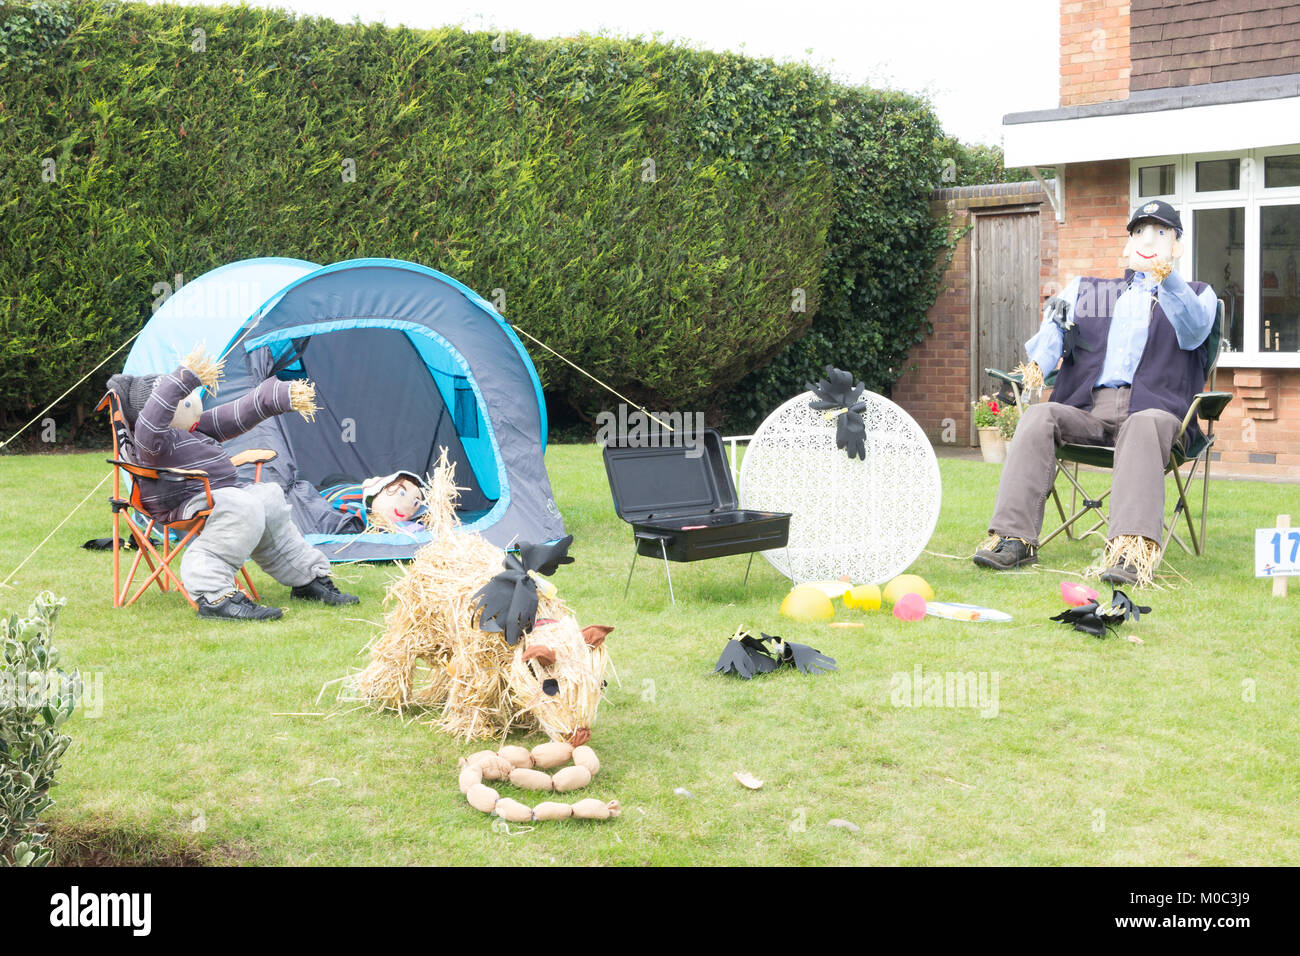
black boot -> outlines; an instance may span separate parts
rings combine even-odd
[[[197,613],[200,618],[221,618],[235,620],[278,620],[284,612],[281,608],[258,605],[241,591],[236,590],[213,602],[209,602],[203,597],[197,597],[198,609]]]
[[[293,588],[291,592],[291,596],[298,599],[318,601],[330,605],[343,605],[360,603],[357,596],[340,592],[329,576],[319,576],[310,582]]]
[[[972,560],[977,565],[998,570],[1009,570],[1027,564],[1037,564],[1036,548],[1017,538],[1000,536],[995,546],[977,551]]]
[[[1129,586],[1137,584],[1139,576],[1136,566],[1130,563],[1118,563],[1100,574],[1100,580],[1114,586],[1124,585]]]

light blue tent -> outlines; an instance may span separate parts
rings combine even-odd
[[[131,375],[169,371],[200,340],[226,356],[226,372],[216,402],[234,400],[268,376],[304,377],[316,383],[318,412],[312,424],[293,414],[272,418],[225,446],[232,454],[247,448],[271,448],[279,455],[262,473],[285,487],[297,521],[310,540],[337,561],[405,558],[428,539],[427,533],[355,533],[348,520],[319,497],[319,489],[341,480],[357,481],[402,470],[428,473],[445,447],[462,491],[459,507],[464,529],[476,531],[503,548],[518,540],[552,540],[565,534],[543,461],[547,429],[545,405],[535,369],[514,331],[489,303],[455,279],[414,263],[390,259],[357,259],[322,267],[295,259],[252,259],[221,267],[181,287],[150,320],[129,355],[124,371]]]

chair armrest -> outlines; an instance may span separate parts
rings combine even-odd
[[[1232,398],[1232,392],[1212,391],[1199,393],[1194,399],[1194,406],[1198,406],[1198,414],[1204,420],[1217,422]]]
[[[1023,385],[1023,375],[1010,373],[998,369],[984,368],[985,373],[995,379],[1016,385]]]
[[[1219,391],[1207,391],[1195,395],[1189,408],[1185,415],[1175,440],[1180,440],[1184,435],[1194,416],[1198,415],[1207,421],[1216,422],[1232,399],[1232,393]]]
[[[141,466],[124,460],[109,458],[109,463],[121,468],[135,477],[156,480],[162,480],[169,477],[174,480],[197,479],[203,481],[206,486],[208,482],[208,474],[205,470]]]
[[[231,461],[234,466],[238,467],[248,464],[262,464],[275,459],[278,453],[273,450],[263,449],[248,449],[232,456]]]
[[[175,469],[163,467],[152,467],[142,466],[119,459],[109,458],[108,462],[126,471],[134,477],[155,480],[173,481],[198,480],[202,482],[209,511],[214,505],[209,477],[207,471],[196,469]]]

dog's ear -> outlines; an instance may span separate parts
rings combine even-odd
[[[586,643],[594,648],[602,645],[607,636],[614,628],[610,626],[600,625],[588,625],[582,629],[583,636]]]

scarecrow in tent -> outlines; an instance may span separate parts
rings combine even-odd
[[[319,493],[334,508],[344,514],[356,516],[360,529],[371,528],[387,531],[415,532],[425,530],[420,517],[426,513],[425,497],[426,487],[425,481],[413,472],[402,470],[386,476],[377,476],[363,482],[347,481],[330,481]]]
[[[990,538],[972,558],[977,565],[1004,570],[1035,562],[1045,503],[1055,476],[1055,448],[1064,443],[1115,445],[1112,503],[1101,579],[1115,585],[1150,584],[1159,561],[1165,490],[1164,469],[1181,422],[1202,384],[1206,343],[1216,315],[1216,294],[1209,284],[1185,281],[1171,265],[1183,252],[1181,216],[1167,202],[1151,201],[1135,210],[1128,224],[1129,239],[1124,251],[1129,267],[1122,279],[1076,278],[1046,304],[1042,327],[1025,345],[1031,361],[1024,382],[1029,389],[1043,385],[1043,375],[1060,365],[1051,401],[1027,408],[1008,451],[989,528]],[[1195,418],[1187,430],[1195,438]]]
[[[235,575],[250,557],[279,582],[291,588],[292,597],[335,605],[358,603],[355,596],[341,593],[331,580],[329,560],[306,542],[294,523],[282,489],[275,483],[238,484],[237,470],[220,444],[241,434],[271,416],[296,410],[309,420],[316,409],[313,384],[303,381],[285,382],[271,377],[237,400],[204,411],[200,390],[215,392],[224,362],[213,362],[198,345],[174,372],[163,375],[113,375],[107,386],[121,396],[123,410],[133,434],[136,453],[142,466],[206,471],[212,490],[213,508],[200,534],[188,547],[181,560],[181,579],[198,605],[199,617],[244,620],[279,619],[283,610],[256,604],[233,585]],[[208,503],[198,479],[188,479],[180,483],[142,480],[141,495],[150,513],[169,521],[188,518]]]

